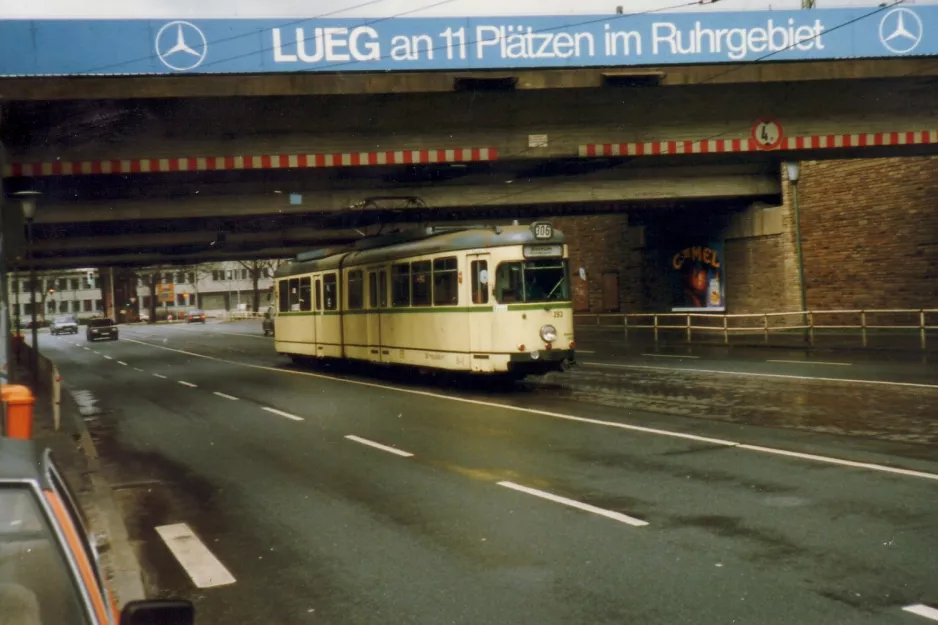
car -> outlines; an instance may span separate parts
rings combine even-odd
[[[79,327],[77,322],[74,317],[66,316],[60,316],[55,319],[50,326],[50,331],[52,335],[67,334],[77,334],[79,331]]]
[[[187,323],[206,323],[206,315],[204,311],[200,309],[193,309],[186,315]]]
[[[97,318],[89,321],[86,333],[86,337],[88,341],[94,341],[99,339],[118,340],[119,332],[116,324],[109,318]]]
[[[119,610],[98,557],[98,543],[88,529],[85,515],[50,450],[42,448],[32,437],[31,410],[26,414],[19,411],[15,428],[9,419],[6,431],[0,431],[0,609],[5,623],[80,623],[90,625],[191,625],[194,621],[194,606],[190,601],[168,600],[149,600],[131,601]],[[8,402],[8,412],[13,406],[7,395],[13,388],[21,398],[34,401],[27,387],[4,385],[4,395]]]
[[[274,320],[273,315],[273,307],[271,306],[267,308],[262,321],[262,328],[265,336],[274,336],[275,330]]]

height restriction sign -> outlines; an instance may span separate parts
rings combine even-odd
[[[750,137],[752,142],[757,149],[764,150],[775,150],[780,148],[784,137],[782,126],[777,120],[764,118],[756,122],[752,128]]]

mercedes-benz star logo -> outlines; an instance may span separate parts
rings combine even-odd
[[[163,26],[157,34],[155,42],[156,52],[161,62],[169,68],[178,71],[187,71],[198,67],[206,57],[208,45],[205,37],[201,30],[190,22],[182,21],[173,21]]]
[[[921,19],[915,12],[907,8],[898,7],[891,10],[884,15],[879,26],[879,36],[882,43],[889,51],[898,54],[905,54],[914,50],[922,40],[924,31]]]

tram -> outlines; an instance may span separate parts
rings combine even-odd
[[[562,233],[545,221],[529,225],[458,227],[434,227],[359,241],[349,247],[302,254],[275,273],[274,314],[275,351],[299,361],[331,358],[485,374],[529,375],[565,369],[574,362],[574,337],[568,252]]]

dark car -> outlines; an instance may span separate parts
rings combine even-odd
[[[108,318],[98,318],[89,321],[86,333],[86,337],[88,341],[94,341],[100,339],[117,340],[119,335],[117,326],[114,321]]]
[[[187,315],[187,323],[206,323],[206,315],[204,311],[200,309],[192,309]]]
[[[273,313],[273,307],[268,307],[264,315],[262,322],[262,328],[265,336],[274,336],[275,332],[275,329]]]

